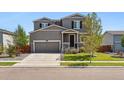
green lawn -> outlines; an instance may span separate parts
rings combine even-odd
[[[63,66],[124,66],[124,63],[105,63],[99,62],[100,63],[95,63],[81,62],[61,62],[60,65]]]
[[[81,53],[77,54],[64,54],[64,61],[89,61],[89,55],[86,53]],[[104,53],[95,53],[96,57],[94,57],[93,56],[92,61],[124,61],[124,58],[122,58],[112,57],[112,55]]]
[[[18,62],[0,62],[0,66],[11,66],[17,63]]]

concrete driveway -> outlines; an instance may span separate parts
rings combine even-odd
[[[18,63],[13,66],[15,67],[46,67],[47,66],[48,67],[55,66],[59,65],[60,57],[60,53],[33,53],[31,54],[23,60],[22,61],[21,63]]]

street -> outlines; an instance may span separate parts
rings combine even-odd
[[[96,67],[92,68],[53,68],[38,67],[34,68],[0,68],[0,79],[3,80],[124,80],[124,68],[120,67],[112,68],[105,67],[101,68],[94,68]]]

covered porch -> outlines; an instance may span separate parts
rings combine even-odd
[[[62,51],[63,51],[68,48],[69,49],[74,48],[79,49],[80,41],[80,35],[79,31],[73,30],[74,29],[69,29],[62,32]]]

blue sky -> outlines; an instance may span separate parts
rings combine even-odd
[[[0,28],[9,30],[10,31],[15,31],[16,28],[18,24],[22,25],[27,33],[31,31],[33,31],[33,23],[32,21],[46,16],[47,17],[55,19],[63,18],[61,17],[67,16],[76,12],[0,12]],[[124,12],[99,12],[101,13],[97,13],[99,17],[100,17],[102,21],[103,31],[104,33],[107,30],[124,30]],[[84,12],[82,12],[80,13],[85,15],[88,13]]]

